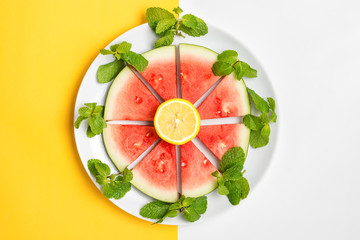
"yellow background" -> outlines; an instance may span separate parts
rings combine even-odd
[[[145,10],[151,6],[160,6],[170,10],[179,4],[177,0],[139,0],[133,1],[113,0],[64,0],[60,1],[50,0],[34,0],[28,1],[0,0],[0,72],[1,86],[0,101],[1,105],[0,126],[1,137],[0,142],[0,185],[1,189],[0,204],[0,239],[177,239],[177,227],[162,225],[151,226],[150,222],[144,221],[126,213],[114,205],[101,194],[86,173],[79,158],[73,137],[73,114],[76,95],[85,72],[100,50],[119,35],[132,28],[145,22]]]

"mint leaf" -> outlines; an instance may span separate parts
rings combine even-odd
[[[132,44],[125,41],[124,41],[119,44],[117,44],[116,51],[116,52],[120,54],[123,53],[128,53],[130,50],[132,46]]]
[[[173,210],[169,211],[166,215],[166,217],[171,217],[172,218],[177,216],[179,212],[178,210]]]
[[[178,15],[179,15],[184,11],[179,7],[177,7],[173,9],[173,13],[174,12]]]
[[[253,148],[257,148],[262,147],[268,144],[269,140],[269,137],[265,137],[261,134],[261,130],[256,130],[258,131],[252,130],[250,133],[250,144]]]
[[[251,129],[252,130],[261,130],[264,125],[264,124],[261,118],[250,114],[248,114],[244,116],[243,122],[247,128]]]
[[[150,7],[152,8],[148,8],[146,12],[146,18],[150,27],[153,31],[156,31],[156,27],[159,21],[165,19],[171,19],[171,18],[175,19],[175,16],[171,13],[165,9],[157,7]]]
[[[178,199],[178,201],[174,203],[169,206],[169,211],[173,210],[177,210],[181,209],[182,205],[179,201]]]
[[[208,28],[206,24],[203,20],[199,18],[194,16],[196,20],[197,24],[195,28],[192,28],[188,27],[182,23],[180,25],[178,29],[188,35],[194,37],[199,37],[207,34],[208,32]]]
[[[206,212],[207,208],[207,197],[205,196],[201,196],[203,197],[196,198],[194,202],[193,201],[192,206],[196,211],[196,212],[200,214],[204,214]]]
[[[124,168],[123,173],[122,171],[123,177],[123,181],[126,182],[130,182],[133,178],[133,173],[128,168]]]
[[[212,67],[212,70],[215,76],[225,76],[231,74],[233,71],[234,70],[231,64],[230,64],[226,62],[218,61],[214,63]]]
[[[239,147],[233,147],[228,150],[222,157],[220,163],[220,171],[224,172],[228,169],[237,164],[244,165],[245,159],[245,154],[242,148],[238,146]]]
[[[215,178],[219,177],[219,172],[218,171],[214,171],[212,174],[212,176],[217,177]]]
[[[254,69],[250,67],[245,71],[243,76],[249,78],[253,78],[257,77],[257,70]]]
[[[112,51],[105,49],[100,49],[100,53],[103,55],[108,55],[113,54],[113,51]]]
[[[82,121],[88,118],[86,117],[79,116],[76,120],[74,124],[74,126],[77,130],[79,128]]]
[[[247,179],[243,177],[244,178],[242,178],[238,181],[237,182],[239,183],[241,190],[241,199],[245,199],[248,195],[250,190],[250,187]]]
[[[123,61],[115,60],[115,61],[99,66],[98,70],[97,71],[97,76],[98,82],[102,83],[106,83],[110,81],[116,77],[119,73],[125,66],[124,62]]]
[[[112,182],[111,185],[115,192],[113,195],[113,198],[116,199],[121,199],[125,194],[131,190],[131,183],[127,182]]]
[[[196,18],[194,15],[190,14],[187,14],[182,17],[182,21],[181,23],[185,25],[187,27],[192,29],[196,29],[198,23]]]
[[[272,111],[272,113],[270,117],[270,121],[275,123],[277,119],[277,116],[275,112],[275,106],[276,108],[275,100],[273,98],[269,97],[270,98],[267,98],[269,105],[269,106]]]
[[[164,34],[165,35],[161,37],[155,42],[154,47],[157,48],[163,46],[167,46],[171,44],[173,42],[175,34],[173,31],[170,30],[168,31]]]
[[[239,80],[243,79],[241,78],[246,74],[244,73],[250,69],[250,67],[247,63],[239,61],[238,62],[234,64],[235,74],[237,79]]]
[[[158,34],[158,35],[166,31],[170,28],[174,26],[176,23],[176,19],[174,18],[170,18],[168,19],[163,19],[159,21],[156,27],[156,34]]]
[[[247,90],[250,95],[252,100],[255,105],[255,106],[260,112],[264,113],[268,113],[269,111],[269,106],[267,102],[257,94],[254,90],[247,88]]]
[[[92,110],[94,110],[95,109],[97,104],[95,103],[85,103],[84,105],[88,107]]]
[[[182,205],[185,207],[189,207],[188,206],[192,205],[195,200],[196,199],[191,197],[187,197],[182,201]]]
[[[106,126],[105,120],[99,115],[95,115],[89,119],[89,125],[91,129],[91,132],[96,135],[100,134]]]
[[[110,169],[108,165],[104,163],[100,162],[96,162],[95,161],[94,166],[98,174],[95,175],[99,175],[106,176],[110,175]]]
[[[171,204],[160,201],[157,200],[149,203],[142,207],[140,211],[140,215],[146,218],[155,219],[160,219],[164,217],[168,211],[169,207],[169,205]]]
[[[220,54],[217,56],[218,61],[220,61],[228,63],[232,65],[237,61],[238,53],[236,51],[232,50],[226,50],[224,51]]]
[[[266,124],[261,130],[261,136],[264,138],[269,138],[270,134],[270,128],[268,124]]]
[[[229,193],[229,192],[228,188],[224,185],[218,185],[218,193],[221,195],[228,195]]]
[[[228,199],[232,205],[238,205],[240,201],[241,200],[246,198],[247,197],[250,190],[250,187],[246,178],[243,177],[237,181],[232,181],[226,182],[226,184],[229,189]]]
[[[78,112],[80,116],[87,118],[90,117],[90,116],[92,112],[92,110],[90,108],[86,107],[82,107],[80,108],[79,108]]]
[[[101,185],[106,185],[108,182],[107,176],[101,175],[96,175],[95,178],[97,183],[99,183]]]
[[[223,178],[229,180],[238,180],[242,177],[242,173],[243,165],[239,163],[238,163],[227,169],[226,170],[223,174]]]
[[[97,135],[93,133],[90,127],[91,126],[88,126],[87,131],[86,133],[89,138],[91,138]]]
[[[95,176],[99,174],[99,173],[95,167],[95,163],[100,163],[102,162],[98,159],[90,159],[89,161],[88,159],[87,165],[90,172],[93,176]]]
[[[129,63],[134,67],[140,72],[143,72],[146,68],[148,64],[148,61],[140,54],[138,54],[134,52],[130,51],[128,54],[128,63]]]
[[[198,220],[199,218],[200,220],[200,214],[196,211],[194,207],[190,206],[190,207],[184,209],[183,214],[186,220],[188,220],[190,222],[194,222]]]

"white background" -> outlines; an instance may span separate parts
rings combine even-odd
[[[187,13],[192,13],[231,34],[247,47],[259,59],[269,76],[276,93],[278,112],[279,141],[270,167],[260,183],[248,198],[235,207],[229,205],[230,211],[205,221],[179,227],[179,239],[247,239],[360,239],[360,76],[360,1],[317,1],[254,0],[250,1],[228,0],[215,1],[197,0],[180,0],[180,7]]]

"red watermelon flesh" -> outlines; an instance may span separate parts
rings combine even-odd
[[[234,73],[230,75],[225,77],[220,83],[211,93],[198,108],[198,111],[201,119],[205,119],[220,118],[228,117],[243,116],[250,113],[250,104],[246,90],[246,87],[243,80],[236,80]]]
[[[167,47],[158,48],[142,54],[148,61],[148,65],[144,72],[140,73],[144,78],[154,89],[165,101],[177,97],[177,80],[176,65],[175,46],[165,46]]]
[[[247,152],[248,146],[249,141],[250,131],[244,124],[223,124],[225,125],[202,126],[201,125],[200,130],[197,136],[214,154],[219,160],[220,160],[224,153],[229,149],[236,146],[241,146],[245,153]]]
[[[150,153],[132,170],[133,176],[132,184],[139,189],[148,195],[153,197],[159,200],[167,202],[174,202],[178,199],[177,182],[177,174],[176,159],[175,146],[171,144],[164,141],[160,141]]]
[[[104,120],[141,120],[148,121],[153,120],[156,110],[160,103],[159,102],[148,89],[134,73],[126,66],[119,74],[115,79],[108,93],[106,101],[104,116]]]
[[[103,137],[107,152],[118,169],[123,170],[126,166],[130,164],[135,160],[155,142],[159,138],[153,126],[129,125],[118,125],[108,124],[106,128],[103,131]]]
[[[189,142],[181,146],[181,164],[182,194],[188,197],[198,197],[206,194],[210,192],[217,187],[217,179],[210,174],[217,170],[212,164],[205,156],[192,142]]]
[[[182,98],[194,103],[212,86],[214,85],[216,81],[220,79],[220,77],[214,75],[211,68],[214,63],[217,59],[217,53],[211,50],[204,47],[194,45],[186,44],[179,44],[180,62],[180,68],[181,84]]]

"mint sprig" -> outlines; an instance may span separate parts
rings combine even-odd
[[[80,125],[84,120],[89,119],[89,124],[87,130],[87,136],[91,138],[97,135],[102,133],[103,129],[106,127],[106,123],[104,119],[103,120],[103,115],[104,107],[100,106],[95,103],[84,103],[86,107],[82,107],[78,110],[79,116],[76,120],[74,124],[74,126],[77,130],[80,126]]]
[[[201,19],[191,14],[184,14],[180,19],[180,14],[184,11],[179,7],[174,8],[173,11],[177,16],[165,9],[157,7],[152,7],[147,9],[146,14],[146,18],[150,27],[155,33],[160,38],[154,43],[155,48],[172,44],[175,35],[179,36],[184,37],[183,33],[193,37],[199,37],[204,35],[208,33],[208,28],[205,22]]]
[[[247,88],[250,98],[256,109],[260,110],[260,116],[257,116],[250,114],[245,115],[243,121],[246,127],[251,130],[250,135],[250,144],[253,148],[257,148],[262,147],[267,145],[269,141],[270,132],[270,123],[275,123],[277,120],[277,116],[275,110],[276,105],[274,99],[269,97],[267,101],[259,96],[254,90]]]
[[[126,65],[130,65],[137,69],[138,71],[143,72],[146,68],[149,62],[140,54],[138,54],[130,50],[133,44],[124,41],[119,44],[117,44],[110,46],[110,50],[105,49],[101,49],[100,52],[103,55],[113,55],[116,59],[112,62],[99,66],[97,73],[97,78],[100,83],[106,83],[110,81],[116,77],[119,73]]]
[[[220,164],[220,169],[212,173],[213,176],[217,178],[218,188],[218,193],[221,195],[227,195],[229,202],[233,205],[238,205],[241,200],[246,198],[250,190],[250,187],[247,180],[243,175],[244,174],[243,167],[246,157],[244,152],[241,147],[233,147],[226,152],[221,159]]]
[[[212,68],[214,75],[219,76],[225,76],[230,74],[233,72],[235,72],[236,79],[240,80],[244,77],[250,78],[254,78],[257,77],[257,70],[254,69],[250,67],[247,63],[240,60],[239,60],[237,51],[232,50],[226,50],[224,51],[218,55],[217,60],[213,65]]]
[[[153,219],[158,219],[154,224],[160,223],[164,221],[168,217],[176,217],[181,212],[187,221],[192,222],[197,221],[202,216],[200,215],[205,213],[207,208],[207,197],[203,196],[198,198],[186,197],[183,194],[179,199],[179,200],[174,203],[170,203],[157,200],[149,203],[142,207],[140,211],[140,215],[146,218]]]
[[[87,164],[90,172],[95,178],[98,184],[102,185],[102,190],[105,197],[109,198],[119,199],[123,197],[127,192],[131,190],[131,185],[130,181],[132,180],[133,176],[132,172],[126,167],[122,172],[115,174],[110,174],[110,169],[108,165],[104,163],[97,159],[90,159]]]

